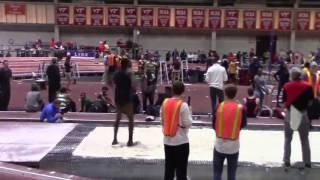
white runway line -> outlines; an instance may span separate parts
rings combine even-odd
[[[134,158],[137,159],[164,159],[163,140],[162,132],[160,127],[142,128],[135,128],[134,133],[134,140],[140,142],[138,146],[127,148],[126,144],[128,136],[128,128],[122,126],[119,130],[118,139],[120,142],[120,146],[110,146],[113,138],[113,127],[97,127],[80,144],[73,153],[74,156],[93,157],[118,157],[126,159]],[[283,157],[284,137],[284,131],[258,131],[242,130],[240,138],[241,143],[240,156],[239,161],[246,162],[251,162],[258,165],[277,166],[281,166]],[[213,146],[215,138],[215,135],[213,130],[206,128],[201,129],[191,129],[189,133],[190,143],[190,152],[189,161],[212,161],[213,155]],[[310,132],[311,157],[313,162],[320,162],[320,145],[319,147],[320,132]],[[302,161],[302,156],[299,137],[296,131],[292,143],[291,162]]]

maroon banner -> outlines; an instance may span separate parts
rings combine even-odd
[[[69,7],[67,6],[59,6],[57,7],[56,8],[56,23],[59,25],[68,25],[69,23],[69,17],[70,19],[69,11]]]
[[[297,17],[296,22],[297,20],[297,30],[302,31],[309,30],[310,24],[310,20],[311,14],[310,16],[310,11],[299,11],[301,12],[297,12],[297,16],[295,17]]]
[[[315,27],[314,27],[316,31],[319,31],[320,29],[320,12],[316,12],[315,15]]]
[[[272,30],[273,28],[273,11],[261,11],[260,22],[260,29],[263,30]]]
[[[153,8],[141,8],[141,26],[144,27],[152,27],[153,25],[153,19],[154,13]]]
[[[279,11],[279,22],[278,27],[279,25],[279,30],[283,30],[286,31],[291,30],[292,14],[292,12],[287,10],[285,11]]]
[[[103,25],[104,9],[103,7],[91,7],[91,25],[96,26],[101,26]]]
[[[125,8],[125,26],[127,26],[132,27],[137,26],[137,9],[135,8]]]
[[[239,12],[239,10],[225,10],[225,28],[230,29],[234,29],[238,28]]]
[[[187,9],[183,8],[184,9],[180,8],[176,8],[178,9],[175,9],[175,27],[182,28],[186,28],[187,26],[187,18],[188,14],[187,16],[188,12]]]
[[[170,25],[170,14],[171,16],[170,12],[171,12],[169,8],[159,8],[158,11],[158,27],[169,27]]]
[[[256,29],[256,26],[257,14],[256,10],[244,10],[243,15],[243,28],[246,29]]]
[[[86,7],[74,7],[74,25],[86,25]]]
[[[26,7],[25,4],[19,4],[9,3],[5,3],[5,14],[8,15],[25,15],[25,11]]]
[[[221,28],[221,23],[222,11],[218,9],[210,9],[209,12],[209,28],[212,29],[216,30],[217,29]]]
[[[120,26],[120,8],[118,7],[109,7],[108,10],[108,25],[111,26]]]
[[[192,27],[195,28],[204,28],[205,16],[205,10],[203,9],[192,9]]]

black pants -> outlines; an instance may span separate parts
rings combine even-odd
[[[58,89],[55,87],[51,87],[49,84],[48,91],[48,100],[50,103],[54,101],[55,100]]]
[[[217,96],[218,98],[218,100],[220,104],[223,100],[224,102],[224,95],[222,90],[217,88],[211,87],[210,88],[210,93],[212,108],[212,113],[213,117],[215,116],[216,106]]]
[[[189,143],[188,143],[176,146],[174,146],[164,145],[165,149],[165,175],[164,180],[173,180],[176,172],[176,174],[177,180],[187,180],[187,170],[189,151]]]
[[[224,160],[227,159],[228,171],[228,180],[235,180],[236,178],[236,169],[237,171],[239,153],[233,154],[224,154],[219,152],[214,149],[214,158],[213,162],[214,172],[214,180],[220,180],[222,179],[222,175],[223,169]]]
[[[284,84],[280,84],[279,82],[278,86],[277,97],[276,96],[277,106],[281,105],[280,104],[280,99],[279,99],[281,92],[283,89]]]
[[[150,93],[147,93],[143,92],[142,97],[143,95],[142,99],[143,97],[143,110],[146,111],[147,111],[147,101],[149,101],[149,105],[154,105],[154,92]]]
[[[10,100],[10,89],[8,90],[0,90],[0,111],[7,111],[8,109],[9,104]]]

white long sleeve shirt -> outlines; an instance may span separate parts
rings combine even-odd
[[[175,136],[174,137],[170,137],[164,136],[164,143],[165,145],[176,146],[187,143],[189,142],[188,133],[190,128],[192,124],[192,117],[187,103],[183,102],[181,105],[180,109],[179,118],[179,125]],[[160,113],[161,123],[162,121],[162,108],[160,108]]]
[[[209,67],[205,75],[206,77],[205,79],[206,81],[209,85],[209,87],[212,87],[223,90],[223,86],[224,82],[228,80],[228,76],[226,71],[224,67],[219,64],[216,63]]]

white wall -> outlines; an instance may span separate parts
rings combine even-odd
[[[8,45],[8,41],[9,39],[13,39],[14,40],[14,44],[24,45],[26,42],[35,41],[40,38],[43,42],[49,42],[49,41],[53,36],[53,32],[41,32],[23,31],[0,31],[0,45]]]
[[[163,33],[157,32],[158,33],[150,32],[141,32],[141,33],[138,38],[139,44],[142,44],[144,49],[165,51],[170,50],[174,50],[172,49],[176,48],[180,51],[183,49],[187,50],[185,51],[190,51],[195,52],[199,50],[203,50],[208,51],[211,47],[211,34],[208,33],[210,32],[205,33],[201,33],[197,34],[192,32],[186,32],[180,31],[182,32],[169,33],[171,32],[161,32]]]
[[[301,36],[297,35],[296,38],[296,50],[303,53],[304,55],[308,55],[310,52],[311,51],[316,51],[318,47],[319,49],[320,47],[320,40],[319,36]]]
[[[290,34],[288,35],[278,35],[277,38],[277,52],[278,52],[282,49],[286,51],[290,49]]]
[[[217,34],[217,52],[220,54],[226,54],[230,52],[245,51],[249,51],[251,47],[252,48],[256,49],[256,38],[255,36],[245,35],[229,35]]]
[[[110,46],[115,46],[117,41],[120,39],[122,39],[124,43],[125,42],[130,38],[129,34],[125,33],[114,33],[116,32],[109,33],[107,32],[103,33],[99,32],[95,33],[83,32],[61,32],[60,35],[60,39],[64,42],[69,41],[73,41],[77,43],[78,44],[84,45],[97,46],[100,40],[101,41],[107,40]]]

